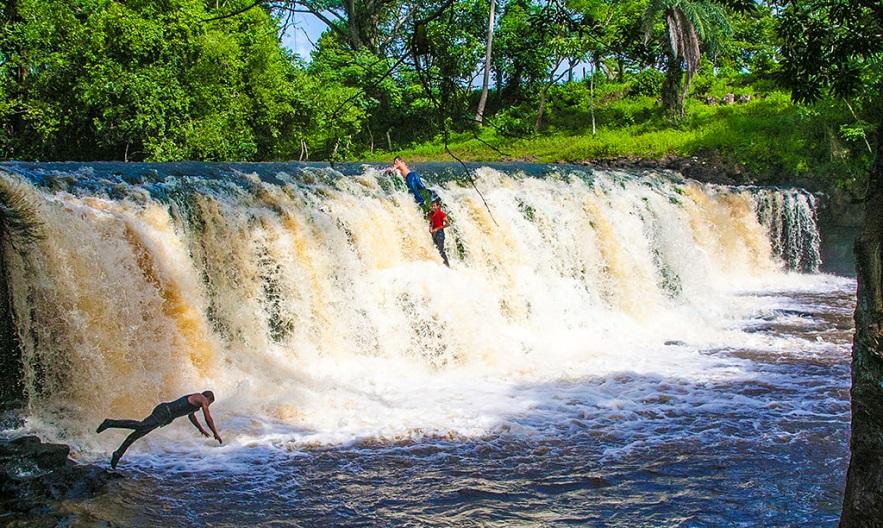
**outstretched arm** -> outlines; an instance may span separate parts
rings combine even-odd
[[[189,413],[188,417],[190,421],[199,431],[203,436],[208,437],[210,436],[208,432],[203,429],[202,425],[198,421],[194,413]]]
[[[206,399],[202,404],[202,408],[205,420],[207,424],[213,433],[216,440],[221,444],[223,443],[222,439],[218,433],[212,417],[208,408],[208,403]]]

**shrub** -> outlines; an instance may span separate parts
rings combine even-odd
[[[521,106],[505,108],[493,116],[493,124],[499,134],[506,136],[526,136],[532,134],[534,125],[535,115],[527,111]]]
[[[661,92],[664,79],[663,73],[653,68],[649,68],[640,72],[633,77],[630,83],[629,92],[630,95],[637,95],[654,97],[658,97]]]

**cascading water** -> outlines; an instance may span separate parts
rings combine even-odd
[[[809,192],[797,189],[782,190],[760,189],[754,192],[757,214],[760,221],[768,231],[774,254],[785,262],[790,269],[807,272],[818,272],[821,263],[820,248],[820,236],[816,221],[817,198]]]
[[[744,328],[756,316],[759,300],[743,292],[821,286],[787,270],[817,271],[819,263],[813,196],[801,191],[710,186],[668,175],[637,175],[561,168],[539,178],[482,167],[478,180],[497,223],[471,187],[443,175],[430,179],[452,221],[446,241],[452,269],[443,266],[419,211],[398,177],[367,167],[348,177],[327,169],[274,165],[4,165],[2,177],[29,180],[46,236],[25,254],[5,252],[22,351],[31,428],[74,444],[84,457],[104,457],[120,438],[89,433],[104,416],[140,417],[158,403],[195,390],[214,389],[229,449],[260,446],[301,447],[424,438],[481,438],[490,434],[557,435],[559,425],[614,431],[630,445],[605,449],[605,456],[675,439],[677,432],[661,425],[622,426],[642,412],[623,403],[636,398],[662,410],[673,398],[658,380],[651,389],[629,385],[629,375],[652,380],[674,379],[704,387],[756,378],[744,359],[704,352],[738,346],[768,350],[785,342]],[[186,431],[169,427],[136,445],[130,458],[164,451],[159,439],[205,453],[208,448]],[[568,387],[587,379],[610,379],[614,383],[572,395]],[[549,404],[568,397],[577,409]],[[545,416],[540,420],[511,418],[534,414]]]

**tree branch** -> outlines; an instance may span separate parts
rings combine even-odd
[[[263,4],[267,0],[257,0],[253,2],[253,3],[229,13],[208,18],[203,20],[205,22],[217,21],[218,20],[235,17]]]

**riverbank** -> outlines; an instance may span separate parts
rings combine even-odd
[[[523,161],[549,163],[582,163],[605,167],[673,169],[696,180],[729,184],[793,185],[823,192],[840,191],[856,199],[863,195],[871,156],[863,151],[861,139],[842,131],[854,120],[845,108],[832,101],[804,107],[792,104],[786,92],[756,93],[746,104],[710,105],[694,98],[687,103],[687,116],[677,124],[666,118],[653,97],[625,96],[599,102],[595,110],[596,134],[592,134],[591,111],[583,102],[559,102],[551,105],[547,119],[548,125],[538,134],[516,133],[504,122],[490,123],[478,132],[451,134],[448,146],[452,154],[465,161]],[[365,158],[374,161],[387,161],[396,154],[414,161],[452,161],[439,136],[432,141],[413,145],[393,152],[377,151],[365,153]]]

